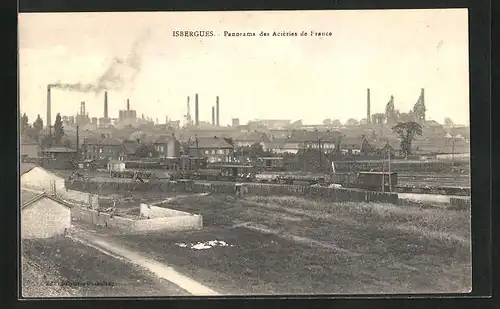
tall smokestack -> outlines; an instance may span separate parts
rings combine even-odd
[[[216,99],[216,125],[218,126],[220,125],[219,118],[219,96],[217,96]]]
[[[106,90],[104,93],[104,118],[108,118],[108,94]]]
[[[191,114],[190,113],[190,98],[191,97],[187,96],[187,115],[189,118]]]
[[[130,102],[128,97],[126,101],[127,111],[131,110],[130,109]]]
[[[215,121],[215,108],[216,107],[212,106],[212,125],[216,126],[214,125],[216,124]]]
[[[46,126],[51,126],[51,85],[48,85],[47,88],[47,111]]]
[[[85,115],[85,103],[83,100],[81,103],[80,113],[82,116]]]
[[[371,124],[371,116],[370,99],[370,90],[368,87],[367,92],[367,123],[370,124]]]
[[[198,94],[196,94],[195,97],[195,125],[198,126],[199,126],[199,107]]]

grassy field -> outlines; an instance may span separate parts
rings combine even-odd
[[[22,267],[23,297],[83,297],[88,296],[95,297],[136,296],[189,295],[167,281],[158,279],[151,274],[131,264],[67,237],[56,237],[51,239],[37,240],[23,240],[22,245],[23,260]]]
[[[220,195],[182,197],[168,203],[169,208],[203,214],[205,227],[200,231],[130,236],[106,236],[105,231],[96,231],[111,239],[173,266],[179,271],[224,294],[250,294],[411,293],[466,292],[471,288],[470,245],[470,213],[435,208],[401,207],[386,204],[342,203],[335,204],[313,201],[292,197],[249,197],[240,200]],[[224,241],[231,246],[197,250],[179,244],[192,244],[211,240]]]

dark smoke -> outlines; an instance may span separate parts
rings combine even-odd
[[[71,91],[98,94],[105,90],[121,90],[125,85],[134,81],[141,70],[141,55],[139,48],[146,40],[149,36],[149,31],[147,31],[133,43],[130,53],[126,58],[121,58],[115,57],[111,64],[97,80],[93,83],[88,84],[82,83],[76,83],[72,84],[66,83],[55,83],[50,85],[50,87]]]

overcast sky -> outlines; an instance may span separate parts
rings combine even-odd
[[[282,12],[180,12],[138,13],[87,13],[21,14],[19,18],[20,109],[33,121],[38,113],[46,119],[46,85],[53,82],[92,83],[108,68],[115,57],[126,57],[134,42],[148,33],[147,38],[140,41],[139,52],[142,59],[140,71],[134,79],[126,76],[122,90],[109,92],[109,115],[117,118],[119,109],[124,109],[126,97],[130,97],[131,108],[164,122],[167,115],[173,119],[181,119],[186,112],[186,101],[189,94],[194,110],[194,94],[199,92],[200,120],[211,121],[211,108],[215,103],[215,96],[220,96],[220,120],[223,125],[229,124],[232,118],[239,118],[242,123],[254,119],[300,119],[309,124],[321,123],[324,118],[338,118],[344,122],[349,118],[366,118],[366,89],[371,88],[371,113],[383,112],[390,96],[394,95],[396,109],[406,113],[417,101],[421,88],[425,88],[425,100],[428,118],[443,122],[444,117],[450,117],[457,123],[467,124],[469,116],[468,38],[467,10],[296,11]],[[52,93],[52,121],[58,111],[63,115],[74,115],[79,110],[80,102],[85,101],[90,116],[103,117],[103,95],[78,93],[55,89]],[[331,37],[259,37],[260,31],[299,31],[333,32]],[[217,36],[205,38],[184,38],[171,36],[173,30],[212,30]],[[232,32],[245,31],[257,32],[257,37],[224,37],[224,30]]]

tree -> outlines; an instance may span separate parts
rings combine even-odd
[[[339,154],[341,153],[341,146],[346,136],[347,135],[340,135],[342,136],[338,136],[335,141],[335,152]]]
[[[43,121],[38,113],[37,118],[33,123],[31,127],[31,136],[35,141],[39,142],[40,140],[40,134],[43,128]]]
[[[56,145],[60,145],[62,138],[64,135],[64,128],[61,117],[60,113],[59,112],[56,116],[56,118],[54,124],[54,141]]]
[[[400,136],[401,143],[400,145],[402,153],[406,157],[411,154],[412,149],[411,147],[413,142],[417,136],[422,136],[422,128],[419,123],[413,122],[400,122],[391,129]]]
[[[444,119],[444,123],[445,127],[446,127],[450,128],[454,126],[454,123],[451,118],[447,117]]]
[[[37,116],[37,118],[33,124],[33,128],[37,130],[39,133],[43,128],[43,120],[41,118],[39,113]]]
[[[338,119],[332,120],[332,123],[331,123],[333,127],[341,127],[342,125],[341,121]]]
[[[29,126],[29,121],[27,116],[24,112],[20,119],[20,128],[21,134],[26,133],[27,129],[31,126]]]
[[[331,126],[332,124],[332,120],[330,119],[324,119],[323,121],[323,125],[327,126]]]
[[[346,126],[355,126],[359,124],[358,120],[354,119],[355,118],[351,118],[346,121]]]
[[[264,156],[264,152],[263,147],[260,143],[255,143],[250,146],[249,153],[250,157],[254,158],[258,156]]]

